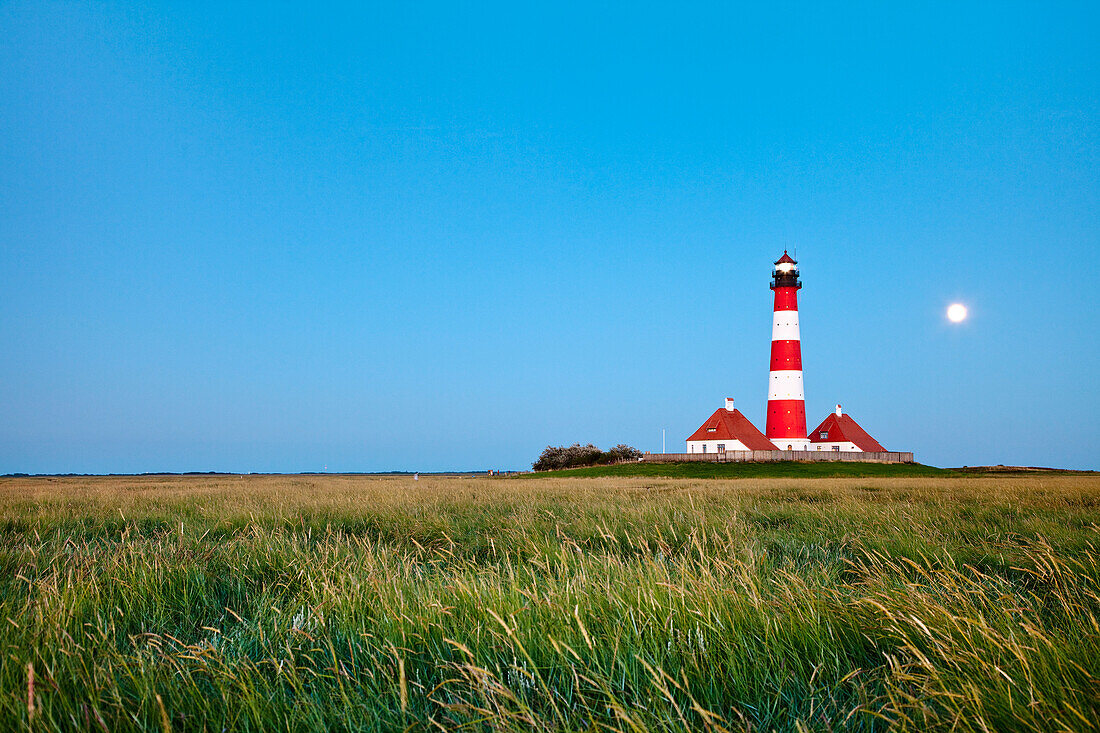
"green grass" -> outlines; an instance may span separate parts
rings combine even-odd
[[[812,461],[778,461],[774,462],[734,462],[728,463],[694,462],[658,463],[638,462],[555,471],[550,475],[566,477],[641,477],[646,476],[676,478],[802,478],[887,477],[945,477],[958,475],[957,471],[913,463],[900,464]],[[517,478],[530,477],[537,474],[520,474]]]
[[[1100,554],[1100,478],[1049,476],[702,480],[646,477],[574,478],[557,474],[529,479],[228,476],[0,479],[0,730],[665,730],[1056,731],[1100,728]]]

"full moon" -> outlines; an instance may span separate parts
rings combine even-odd
[[[947,318],[954,323],[959,323],[965,320],[968,314],[967,308],[962,304],[956,303],[949,306],[947,310]]]

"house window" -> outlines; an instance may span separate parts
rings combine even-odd
[[[820,451],[822,450],[822,446],[820,445],[818,445],[817,448],[818,451]]]
[[[822,439],[827,439],[828,435],[829,434],[825,431],[821,431],[819,434],[819,438]]]
[[[717,452],[720,453],[724,453],[726,448],[725,444],[718,444],[717,447]]]
[[[841,447],[839,445],[835,445],[831,448],[835,451],[840,451],[841,449]]]
[[[710,427],[712,428],[707,428],[707,432],[716,432],[716,428],[714,427]]]
[[[706,445],[705,443],[700,447],[702,448],[701,452],[704,453],[708,452],[707,451],[706,449]]]

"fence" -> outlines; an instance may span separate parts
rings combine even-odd
[[[695,461],[724,463],[730,462],[821,461],[869,462],[880,463],[914,463],[914,456],[912,452],[857,452],[831,451],[772,451],[727,451],[723,453],[647,453],[642,455],[641,461],[658,463]]]

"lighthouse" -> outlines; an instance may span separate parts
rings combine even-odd
[[[733,408],[733,398],[726,398],[725,407],[714,412],[686,441],[686,455],[664,454],[665,459],[680,460],[748,461],[769,460],[857,460],[883,462],[913,462],[912,452],[889,452],[837,405],[835,413],[830,415],[811,434],[807,433],[797,296],[802,286],[796,260],[785,251],[775,263],[770,287],[774,294],[773,321],[766,428],[763,434],[739,411]],[[802,455],[792,456],[769,452],[799,451]]]
[[[802,287],[796,262],[785,250],[783,256],[774,263],[773,280],[770,286],[774,293],[773,323],[766,430],[766,437],[780,450],[809,450],[809,441],[807,436],[797,301],[797,292]]]

